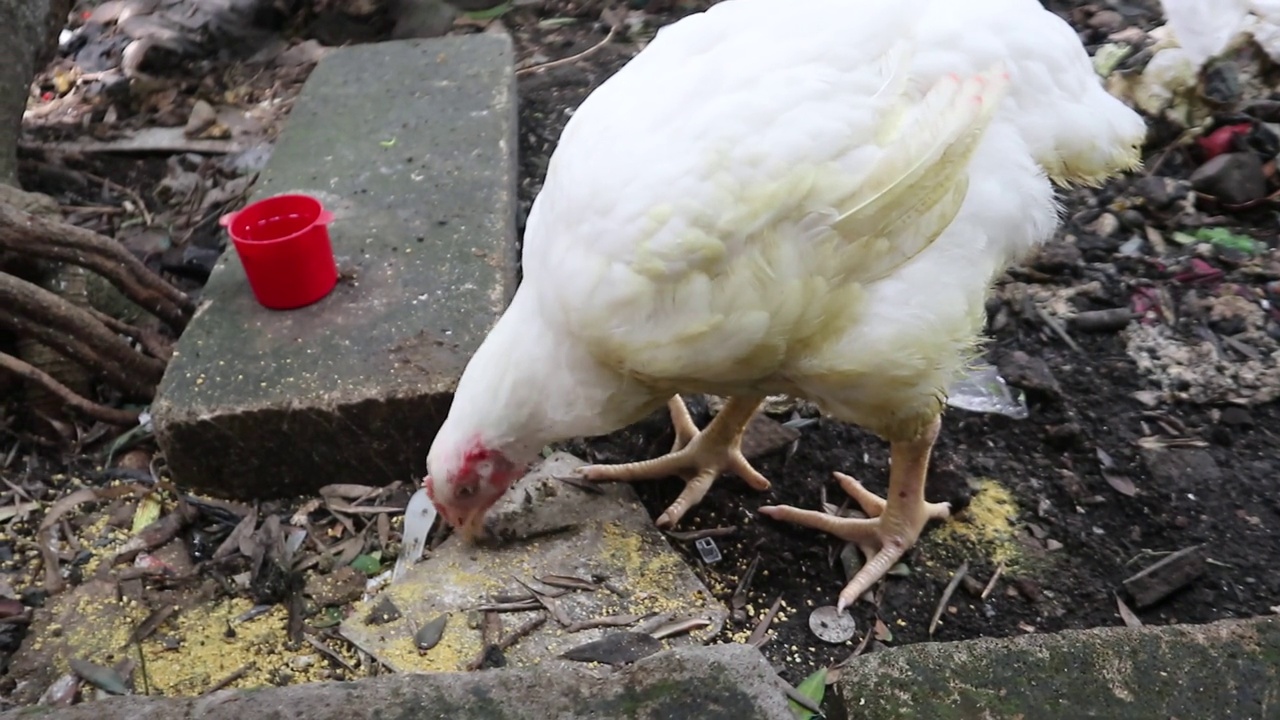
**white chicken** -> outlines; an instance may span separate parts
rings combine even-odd
[[[658,522],[671,525],[702,498],[720,472],[731,471],[759,491],[771,487],[738,450],[742,431],[768,393],[811,398],[830,416],[863,426],[889,441],[892,455],[886,500],[844,475],[837,478],[870,519],[847,519],[786,506],[760,508],[764,515],[817,528],[858,544],[869,560],[838,597],[842,609],[871,587],[911,547],[928,521],[949,516],[947,504],[925,502],[925,476],[947,389],[975,350],[987,292],[999,272],[1051,236],[1059,220],[1053,182],[1093,184],[1138,164],[1146,126],[1139,116],[1104,91],[1073,29],[1034,0],[728,0],[661,30],[642,52],[589,96],[567,124],[526,224],[522,286],[461,377],[450,412],[429,453],[425,486],[445,519],[470,537],[480,530],[484,514],[548,443],[618,430],[668,402],[679,440],[670,455],[638,463],[583,468],[592,480],[628,480],[683,474],[688,485]],[[676,392],[715,393],[730,400],[700,433]]]

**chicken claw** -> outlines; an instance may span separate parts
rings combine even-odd
[[[634,481],[679,475],[685,479],[686,487],[655,523],[660,527],[671,527],[677,524],[686,512],[701,501],[721,472],[730,472],[741,478],[754,489],[765,492],[772,484],[748,462],[741,452],[740,445],[743,432],[762,402],[761,397],[730,397],[722,409],[704,430],[699,431],[680,396],[675,395],[668,403],[676,436],[671,452],[661,457],[633,463],[614,465],[593,465],[580,468],[577,472],[589,479],[599,481]]]
[[[891,443],[891,461],[888,500],[877,496],[852,477],[839,472],[833,473],[842,488],[867,514],[868,518],[844,518],[822,512],[801,509],[790,506],[762,506],[759,511],[765,516],[810,527],[856,544],[867,561],[838,596],[837,608],[842,611],[878,582],[912,547],[929,521],[947,519],[951,512],[950,503],[931,503],[924,500],[924,488],[930,453],[941,422],[935,421],[920,438],[909,441]]]

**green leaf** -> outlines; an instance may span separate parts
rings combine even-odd
[[[313,628],[320,629],[335,627],[340,624],[344,618],[341,608],[335,607],[327,607],[314,619],[310,623]]]
[[[504,2],[490,9],[465,13],[465,16],[470,19],[479,21],[488,20],[500,17],[512,8],[512,2]]]
[[[796,689],[797,693],[814,701],[814,705],[821,705],[825,692],[826,686],[827,668],[823,667],[806,678]],[[798,720],[809,720],[814,717],[814,713],[803,707],[793,700],[789,700],[789,704],[793,713]]]
[[[1223,227],[1213,227],[1211,228],[1200,228],[1194,233],[1194,237],[1200,242],[1208,242],[1217,247],[1251,254],[1258,251],[1259,243],[1251,237],[1235,233]]]
[[[379,558],[369,554],[363,554],[356,557],[351,563],[351,567],[368,576],[376,575],[381,569]]]

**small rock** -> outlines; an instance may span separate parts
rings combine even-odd
[[[1123,227],[1133,230],[1144,230],[1146,226],[1146,221],[1141,212],[1130,208],[1120,213],[1119,220]]]
[[[1090,28],[1110,34],[1122,29],[1125,25],[1125,19],[1119,12],[1112,10],[1100,10],[1089,19],[1087,24]]]
[[[196,137],[214,125],[217,121],[217,114],[214,108],[207,102],[203,100],[196,100],[184,129],[184,134],[189,137]]]
[[[1055,241],[1047,244],[1043,248],[1031,263],[1034,269],[1047,274],[1061,274],[1073,271],[1082,263],[1082,253],[1074,242]]]
[[[1266,196],[1266,187],[1261,159],[1253,153],[1249,152],[1224,153],[1203,164],[1192,173],[1190,180],[1193,188],[1202,193],[1212,196],[1225,203],[1235,205],[1247,203]]]
[[[402,613],[392,600],[386,596],[382,596],[370,610],[364,619],[365,625],[380,625],[395,621],[402,617]]]
[[[393,0],[391,7],[391,14],[394,20],[394,24],[391,34],[392,39],[432,38],[444,35],[451,29],[457,16],[457,8],[440,0]]]
[[[1140,179],[1132,185],[1132,190],[1143,199],[1148,207],[1159,210],[1166,209],[1175,203],[1185,198],[1191,189],[1190,183],[1172,178],[1159,176],[1149,176]]]
[[[1251,415],[1246,409],[1232,406],[1227,408],[1222,411],[1220,419],[1222,424],[1230,426],[1247,428],[1254,426],[1254,420]]]
[[[365,588],[366,579],[364,575],[349,565],[339,568],[327,575],[312,574],[306,583],[305,594],[310,596],[320,607],[339,606],[354,602],[360,598]]]
[[[1222,472],[1211,454],[1203,449],[1189,448],[1176,448],[1178,449],[1144,450],[1142,455],[1146,465],[1159,491],[1189,491],[1203,487],[1213,487],[1222,481]]]
[[[1111,213],[1103,213],[1086,228],[1100,237],[1109,237],[1113,236],[1120,230],[1121,226],[1119,218],[1115,215]]]
[[[1062,392],[1061,387],[1043,359],[1031,356],[1021,351],[1014,351],[1004,356],[997,364],[1000,373],[1008,383],[1021,388],[1030,393],[1053,399],[1061,397]]]

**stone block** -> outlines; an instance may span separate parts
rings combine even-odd
[[[792,720],[783,683],[757,649],[744,645],[678,648],[645,658],[632,666],[615,670],[581,665],[556,674],[534,669],[505,669],[465,673],[391,674],[354,682],[331,682],[280,688],[225,690],[192,699],[129,696],[87,703],[68,708],[32,707],[0,713],[0,720],[168,720],[178,718],[205,720],[242,720],[247,717],[278,720],[576,720]]]
[[[728,609],[711,594],[656,527],[628,484],[601,485],[595,494],[558,480],[585,463],[566,453],[556,453],[534,468],[488,513],[487,524],[499,542],[476,547],[453,535],[377,596],[357,604],[339,628],[343,636],[396,672],[464,670],[485,649],[480,629],[468,621],[473,608],[504,596],[529,594],[522,582],[541,592],[554,593],[560,588],[545,585],[537,579],[554,575],[601,580],[600,590],[569,592],[549,600],[569,627],[552,617],[504,652],[504,661],[513,666],[547,665],[549,669],[573,663],[557,659],[563,652],[622,630],[647,632],[682,620],[705,620],[705,626],[663,641],[666,645],[699,644],[718,635],[728,616]],[[415,643],[415,632],[442,614],[448,617],[443,637],[435,648],[420,654]],[[542,608],[501,613],[504,634],[545,613]],[[573,624],[591,625],[591,621],[620,616],[639,618],[626,626],[577,628]],[[374,610],[389,599],[400,617],[381,623]]]
[[[842,670],[834,709],[827,717],[866,720],[929,718],[937,720],[1079,720],[1087,717],[1114,720],[1150,720],[1228,718],[1275,718],[1280,707],[1280,617],[1267,617],[1244,621],[1223,621],[1210,624],[1136,628],[1106,628],[947,643],[923,643],[864,656]]]
[[[310,307],[284,312],[267,310],[255,302],[232,246],[211,274],[198,313],[180,340],[152,408],[156,432],[174,476],[181,484],[222,496],[263,498],[296,495],[335,481],[375,484],[421,478],[429,445],[444,418],[462,369],[509,301],[516,284],[516,110],[512,43],[506,35],[477,35],[363,45],[332,51],[306,81],[252,199],[293,191],[317,195],[336,216],[330,230],[342,278],[332,294]]]

